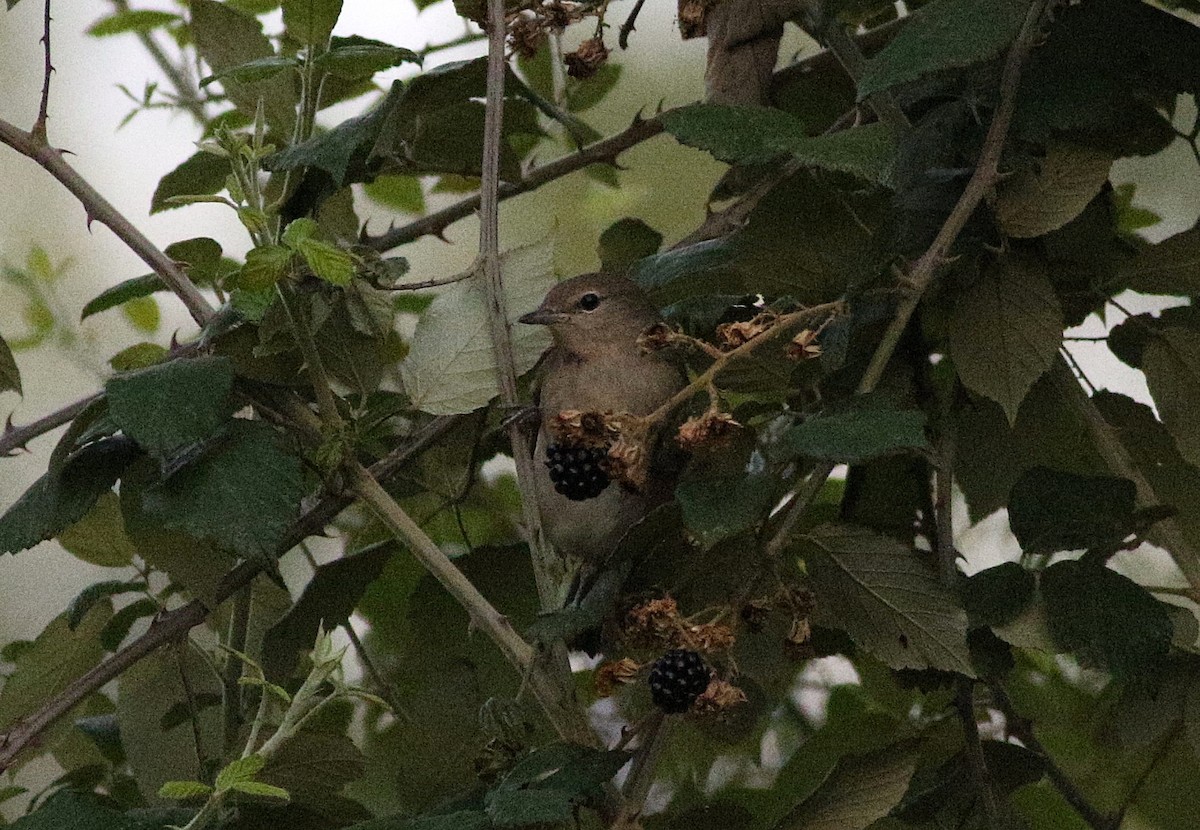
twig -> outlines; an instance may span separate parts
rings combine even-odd
[[[1183,727],[1178,723],[1161,738],[1153,754],[1141,771],[1119,806],[1109,821],[1109,830],[1120,830],[1129,807],[1133,805],[1136,801],[1150,775],[1162,760],[1180,735]]]
[[[41,40],[43,45],[44,60],[43,81],[37,118],[31,132],[36,139],[44,143],[47,137],[47,123],[51,76],[55,70],[51,61],[51,44],[50,40],[51,18],[51,0],[45,0],[44,7],[43,35]]]
[[[85,409],[103,396],[103,392],[98,392],[67,405],[45,416],[22,426],[12,426],[10,414],[9,422],[4,431],[0,436],[0,457],[9,455],[15,450],[24,448],[29,441],[70,422]]]
[[[591,731],[579,710],[561,699],[562,686],[547,674],[533,647],[516,632],[507,618],[496,609],[382,487],[370,473],[352,460],[345,467],[353,491],[397,539],[405,544],[414,556],[468,613],[472,626],[484,632],[514,667],[524,674],[535,697],[560,737],[569,741],[590,743]]]
[[[662,132],[661,114],[650,118],[638,118],[626,129],[620,133],[587,146],[576,152],[528,171],[518,182],[502,182],[498,188],[498,198],[502,201],[533,190],[551,181],[596,163],[613,164],[620,153]],[[481,195],[477,193],[405,225],[390,230],[376,237],[366,236],[362,241],[374,250],[385,251],[427,235],[441,235],[449,225],[475,212],[481,206]]]
[[[957,681],[955,704],[963,730],[967,764],[974,787],[982,804],[985,826],[989,830],[999,830],[1001,825],[998,807],[980,737],[974,704],[975,700],[974,681],[966,677],[960,677]]]
[[[667,745],[671,722],[661,711],[657,711],[646,725],[642,744],[635,754],[632,766],[622,791],[622,804],[615,819],[611,825],[612,830],[632,830],[640,826],[638,820],[653,783],[658,764]]]
[[[42,733],[98,689],[165,644],[178,640],[194,627],[203,623],[211,611],[252,581],[262,570],[258,563],[247,561],[238,565],[224,576],[213,593],[211,607],[200,600],[195,600],[156,619],[145,633],[72,682],[58,694],[46,700],[38,710],[17,722],[0,736],[0,773],[8,768],[22,752],[37,741]],[[305,538],[319,532],[352,502],[350,498],[339,495],[325,498],[294,522],[275,552],[280,557],[296,546]],[[456,422],[454,416],[436,419],[413,436],[409,442],[395,450],[370,468],[372,474],[382,479],[391,477],[412,458],[450,430]]]
[[[349,620],[341,626],[355,650],[367,674],[375,685],[380,694],[396,716],[411,723],[413,719],[411,714],[402,705],[394,685],[389,682],[373,661],[360,637],[354,629],[352,624]]]
[[[625,20],[619,28],[618,39],[618,45],[623,50],[628,49],[628,40],[630,35],[635,29],[636,20],[643,7],[645,0],[637,0],[634,6]]]
[[[137,31],[137,37],[142,46],[152,58],[174,88],[176,101],[194,118],[199,126],[204,126],[208,123],[203,101],[196,95],[194,83],[185,69],[171,61],[152,33],[148,31]],[[111,0],[113,6],[119,11],[129,11],[129,6],[126,0]]]
[[[502,405],[511,408],[518,406],[517,377],[499,251],[499,173],[504,101],[505,61],[504,0],[488,0],[489,22],[489,39],[486,105],[480,198],[480,231],[479,254],[488,302],[488,319]],[[538,591],[543,611],[555,610],[561,603],[561,586],[565,578],[565,566],[545,538],[535,486],[535,477],[538,473],[527,433],[519,423],[512,421],[507,428],[515,463],[523,520],[530,544]]]
[[[447,277],[436,277],[421,281],[391,285],[380,285],[375,287],[388,291],[418,291],[453,284],[474,277],[477,271],[474,267],[466,271]]]
[[[317,403],[323,426],[330,432],[332,438],[344,423],[337,407],[337,399],[333,391],[304,309],[296,303],[291,288],[280,283],[276,287],[294,336],[304,358]]]
[[[83,204],[89,225],[96,220],[107,226],[135,253],[142,259],[183,302],[194,320],[202,326],[210,320],[214,313],[212,307],[179,266],[158,248],[66,162],[61,151],[53,148],[33,134],[23,131],[6,121],[0,120],[0,141],[42,166]]]
[[[242,672],[242,659],[228,653],[222,674],[223,698],[223,751],[227,757],[236,745],[243,722],[242,698],[242,688],[239,682]],[[251,587],[248,583],[235,594],[225,645],[236,652],[245,652],[251,607]]]
[[[929,248],[917,261],[908,274],[906,292],[856,388],[856,394],[867,394],[874,390],[898,345],[910,318],[957,238],[980,203],[995,184],[998,176],[997,168],[1014,112],[1022,68],[1034,45],[1040,21],[1048,0],[1034,0],[1006,59],[1000,83],[1000,100],[985,138],[976,167],[962,194]],[[768,550],[781,550],[787,543],[786,535],[798,519],[796,506],[801,504],[794,499],[792,506],[786,509],[780,528],[768,544]],[[819,490],[837,465],[830,462],[820,462],[810,475],[805,488]]]
[[[1056,762],[1036,736],[1030,721],[1018,714],[1006,692],[998,682],[991,682],[989,686],[995,705],[1005,716],[1008,732],[1018,738],[1028,749],[1041,757],[1046,767],[1046,775],[1067,802],[1093,830],[1112,830],[1109,818],[1093,807],[1075,783]]]
[[[1112,426],[1107,422],[1077,381],[1065,361],[1060,357],[1052,366],[1048,374],[1059,398],[1065,401],[1087,428],[1097,450],[1114,473],[1134,482],[1138,507],[1147,507],[1162,503],[1151,484],[1135,463],[1130,453]],[[1200,596],[1200,555],[1188,540],[1177,520],[1172,516],[1155,523],[1149,534],[1150,540],[1167,550],[1187,580],[1192,591]]]

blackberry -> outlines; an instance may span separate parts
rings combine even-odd
[[[649,683],[652,699],[665,713],[674,714],[686,712],[692,704],[708,687],[712,672],[698,652],[682,649],[674,649],[669,651],[653,664],[649,677]]]
[[[607,458],[607,449],[603,447],[583,447],[560,444],[552,444],[547,447],[547,466],[550,478],[557,492],[571,500],[582,501],[596,497],[610,485],[610,478],[602,464]]]

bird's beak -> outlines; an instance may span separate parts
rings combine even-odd
[[[519,317],[517,321],[524,324],[539,325],[551,325],[564,322],[568,319],[568,315],[563,313],[540,308]]]

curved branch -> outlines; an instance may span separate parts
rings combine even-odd
[[[0,437],[0,457],[11,455],[16,450],[24,448],[29,441],[70,422],[86,408],[103,396],[103,391],[78,400],[23,426],[12,426],[11,419]]]
[[[165,284],[182,300],[194,320],[202,326],[213,316],[215,311],[179,266],[156,246],[78,173],[65,159],[62,152],[52,147],[33,133],[23,131],[6,121],[0,120],[0,141],[39,164],[73,194],[84,206],[89,227],[94,220],[107,226],[162,279]]]

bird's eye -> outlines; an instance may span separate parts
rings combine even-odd
[[[600,305],[600,298],[598,294],[590,292],[583,295],[579,301],[579,307],[588,312],[593,311]]]

